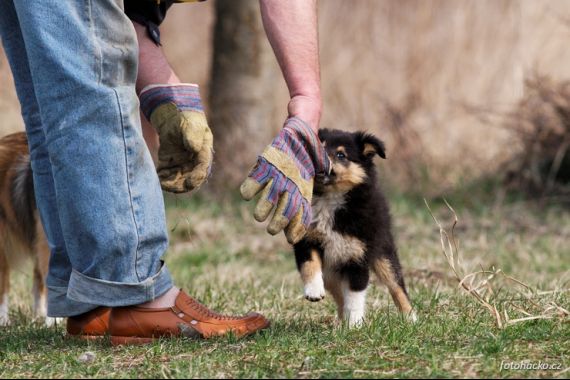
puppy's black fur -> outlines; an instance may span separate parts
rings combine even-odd
[[[305,238],[294,246],[298,269],[305,284],[305,297],[313,302],[324,298],[325,288],[332,294],[338,306],[340,316],[347,320],[350,325],[360,325],[364,316],[365,291],[368,286],[371,269],[388,288],[396,304],[402,312],[414,318],[405,285],[391,229],[391,221],[388,204],[379,187],[374,160],[375,155],[386,158],[384,143],[373,135],[361,132],[352,133],[336,130],[322,129],[318,135],[325,146],[333,167],[330,175],[320,175],[316,177],[313,197],[313,223]]]

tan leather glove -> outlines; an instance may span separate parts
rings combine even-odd
[[[158,163],[157,170],[163,190],[175,193],[184,193],[197,188],[203,184],[210,174],[213,157],[213,136],[206,120],[197,85],[181,84],[177,85],[154,85],[146,87],[140,94],[141,109],[159,136],[160,145],[158,153]]]
[[[261,196],[257,204],[254,214],[255,219],[261,222],[267,219],[274,208],[276,210],[267,228],[268,233],[274,235],[284,229],[287,240],[293,245],[304,237],[312,219],[311,203],[314,177],[318,173],[330,173],[330,162],[324,148],[315,132],[303,121],[295,116],[287,119],[283,128],[279,134],[258,158],[258,161],[240,188],[242,197],[247,200],[252,199],[257,193],[261,192]]]

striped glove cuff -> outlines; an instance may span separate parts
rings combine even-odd
[[[178,84],[176,85],[151,85],[144,88],[139,95],[141,112],[142,111],[148,121],[157,107],[166,103],[174,103],[179,111],[189,111],[204,112],[199,91],[199,86],[195,84]]]

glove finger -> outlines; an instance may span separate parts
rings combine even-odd
[[[278,201],[276,209],[272,219],[267,228],[268,234],[275,235],[285,228],[289,223],[289,219],[284,215],[287,207],[289,203],[290,195],[289,193],[283,193]]]
[[[261,184],[253,179],[249,177],[241,184],[240,188],[240,192],[242,196],[243,199],[248,201],[254,198],[265,186],[265,184]]]
[[[170,167],[165,167],[157,166],[157,171],[159,178],[163,179],[167,179],[169,178],[178,176],[182,171],[180,166]]]
[[[165,191],[175,193],[183,193],[188,191],[184,184],[184,178],[180,170],[176,171],[169,169],[171,170],[158,171],[158,175],[160,180],[161,188]]]
[[[209,129],[205,115],[201,112],[189,111],[183,111],[181,119],[181,128],[183,132],[183,139],[185,147],[189,150],[193,152],[201,151],[205,143],[205,137],[206,133]]]
[[[300,210],[297,212],[285,229],[285,234],[287,239],[290,244],[296,244],[305,236],[306,232],[306,228],[302,222],[303,218],[303,206],[301,206]]]
[[[196,188],[200,187],[207,179],[210,173],[213,159],[213,150],[209,144],[205,143],[202,149],[192,161],[193,167],[189,168],[188,172],[184,174],[186,174],[186,185],[189,191]]]
[[[208,127],[207,129],[204,136],[204,148],[202,149],[208,148],[207,152],[204,154],[208,154],[206,161],[208,162],[207,175],[208,176],[210,175],[212,167],[214,153],[213,140],[214,138],[212,133],[210,129]]]
[[[211,158],[209,158],[199,163],[190,170],[185,176],[185,185],[188,189],[188,191],[192,190],[201,186],[207,179],[209,177],[211,165]]]
[[[270,180],[265,187],[264,187],[259,200],[254,211],[254,217],[257,221],[262,222],[266,220],[274,206],[274,205],[269,198],[274,180]]]

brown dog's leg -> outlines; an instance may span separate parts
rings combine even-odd
[[[34,311],[35,317],[46,318],[46,324],[51,325],[53,321],[47,317],[47,293],[46,280],[49,266],[50,250],[41,224],[38,217],[37,219],[36,235],[37,237],[36,241],[33,245],[34,254],[34,269],[33,284],[34,306]]]
[[[9,269],[4,246],[3,247],[3,242],[0,242],[0,327],[9,324],[8,307],[9,280]]]
[[[36,317],[46,317],[47,313],[47,291],[45,282],[47,273],[45,270],[45,266],[44,261],[42,257],[38,257],[34,260],[33,283],[34,307],[34,313]]]
[[[389,259],[385,258],[373,260],[372,268],[381,283],[386,285],[398,309],[412,321],[416,321],[417,318],[413,310],[405,288],[403,277],[399,269],[399,265],[395,265],[398,269],[395,272],[394,267]]]

